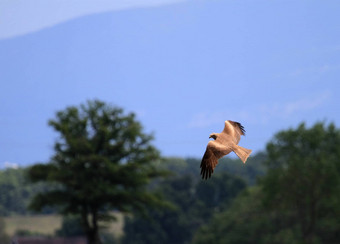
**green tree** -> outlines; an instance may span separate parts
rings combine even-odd
[[[271,210],[281,211],[285,213],[285,221],[280,228],[296,229],[302,243],[333,243],[340,242],[338,234],[340,231],[340,225],[339,223],[340,215],[340,131],[332,124],[326,126],[322,123],[318,123],[308,129],[303,122],[295,129],[279,132],[267,146],[268,158],[267,165],[268,169],[268,173],[263,179],[261,183],[263,187],[265,205]]]
[[[58,184],[55,189],[44,193],[37,194],[33,199],[30,205],[32,209],[39,211],[46,206],[57,206],[63,215],[71,214],[80,216],[89,244],[100,244],[99,232],[99,221],[113,221],[110,211],[114,209],[127,212],[134,211],[143,211],[145,206],[157,205],[162,202],[158,197],[146,190],[146,186],[151,178],[160,176],[164,173],[157,170],[155,164],[159,157],[159,153],[151,144],[152,136],[144,133],[140,124],[132,113],[125,115],[122,109],[110,106],[98,100],[90,101],[79,107],[69,107],[65,110],[57,112],[56,118],[49,121],[49,125],[53,127],[60,135],[54,146],[55,154],[47,164],[37,164],[29,169],[29,179],[34,182],[46,182]]]

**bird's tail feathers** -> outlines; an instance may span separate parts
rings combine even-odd
[[[246,148],[236,145],[235,145],[235,148],[234,146],[233,150],[236,154],[243,162],[244,164],[251,153],[253,151],[249,149],[247,149]]]

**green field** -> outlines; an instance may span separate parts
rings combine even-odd
[[[12,216],[4,218],[6,228],[5,229],[8,235],[12,236],[19,230],[25,230],[29,231],[33,233],[38,233],[40,234],[53,236],[56,230],[61,227],[62,220],[62,216],[58,215],[34,215],[32,216]],[[107,231],[114,234],[117,238],[123,234],[123,215],[119,213],[115,213],[117,221],[111,223],[108,227]]]

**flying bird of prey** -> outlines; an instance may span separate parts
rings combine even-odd
[[[245,129],[240,123],[228,120],[224,122],[225,124],[224,130],[220,133],[214,133],[210,134],[209,138],[214,138],[208,144],[200,165],[202,178],[205,179],[210,178],[215,168],[218,163],[218,160],[228,154],[232,151],[245,163],[250,154],[252,150],[244,148],[238,145],[241,135],[245,135]]]

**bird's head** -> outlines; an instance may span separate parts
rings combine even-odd
[[[209,138],[213,138],[215,141],[217,137],[217,134],[215,133],[211,133],[213,134],[210,134]]]

